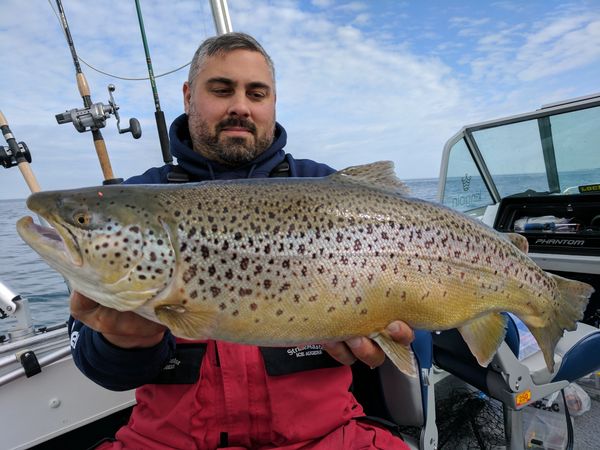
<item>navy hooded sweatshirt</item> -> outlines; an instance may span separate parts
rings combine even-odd
[[[73,359],[78,368],[89,378],[103,387],[113,390],[128,390],[154,381],[175,352],[176,346],[174,335],[167,331],[162,341],[154,347],[139,349],[122,349],[111,344],[99,333],[70,317],[69,326]],[[305,159],[295,159],[284,151],[287,137],[285,129],[277,122],[273,144],[254,160],[244,165],[233,168],[207,159],[193,150],[187,123],[187,114],[181,114],[170,126],[170,148],[179,165],[188,176],[189,181],[194,181],[269,177],[284,161],[289,164],[289,177],[320,177],[332,174],[335,170],[326,165]],[[169,182],[168,175],[174,168],[170,165],[148,169],[144,174],[132,177],[125,181],[126,184],[163,184]]]

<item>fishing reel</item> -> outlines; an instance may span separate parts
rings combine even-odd
[[[9,168],[14,166],[18,164],[20,159],[21,161],[23,157],[30,164],[32,160],[31,155],[27,146],[24,142],[18,142],[18,150],[16,153],[11,150],[10,146],[5,147],[0,145],[0,164],[5,168]]]
[[[105,127],[107,119],[113,114],[117,120],[117,128],[120,134],[131,132],[134,139],[140,138],[142,133],[140,124],[138,120],[134,118],[129,118],[129,127],[124,129],[120,128],[120,117],[118,113],[119,107],[115,101],[112,93],[116,90],[114,84],[109,84],[108,88],[110,100],[107,105],[100,102],[92,104],[88,107],[84,108],[75,108],[59,114],[55,116],[58,123],[62,124],[71,122],[79,132],[84,132]]]

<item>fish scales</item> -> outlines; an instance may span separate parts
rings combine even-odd
[[[374,336],[392,358],[399,351],[390,349],[383,329],[392,321],[400,318],[415,328],[437,330],[458,327],[481,364],[486,364],[502,339],[504,323],[499,311],[511,311],[529,325],[543,348],[548,366],[550,353],[564,329],[572,329],[593,290],[586,284],[547,275],[509,240],[483,224],[440,205],[406,197],[389,164],[379,163],[347,169],[325,178],[245,180],[209,182],[192,185],[105,187],[100,197],[94,189],[84,192],[35,194],[28,205],[57,225],[71,254],[83,261],[79,269],[66,268],[38,245],[37,250],[86,295],[114,308],[134,311],[168,325],[176,335],[191,338],[212,338],[259,345],[282,345],[343,340],[353,336]],[[22,236],[36,250],[35,239],[22,223]],[[482,336],[482,330],[490,328],[495,337]],[[574,306],[565,307],[565,294]],[[82,213],[86,223],[78,229]]]
[[[522,270],[510,258],[521,257],[511,244],[496,237],[491,245],[485,228],[475,229],[469,220],[445,210],[442,216],[439,209],[415,200],[400,202],[388,193],[366,191],[361,186],[327,189],[328,180],[307,182],[299,180],[294,182],[250,185],[227,183],[207,187],[182,199],[176,199],[177,191],[162,193],[161,201],[174,207],[173,214],[182,216],[178,229],[186,296],[197,295],[204,302],[216,303],[223,318],[218,320],[220,331],[224,333],[231,326],[232,334],[239,335],[238,321],[248,322],[247,336],[264,334],[265,326],[282,327],[294,323],[307,324],[288,331],[291,342],[313,338],[316,330],[331,322],[327,315],[333,315],[345,331],[344,335],[334,334],[335,328],[327,327],[327,338],[344,337],[380,328],[398,302],[407,304],[406,313],[401,305],[397,315],[418,328],[431,319],[442,329],[456,326],[458,319],[439,308],[439,301],[456,302],[457,298],[478,300],[488,297],[488,303],[473,303],[473,311],[480,314],[489,308],[489,297],[494,293],[498,303],[519,294],[524,298],[537,290],[546,289],[540,269],[534,265]],[[429,314],[411,320],[410,313],[414,304],[432,302]],[[482,266],[485,246],[489,253],[490,267]],[[488,277],[501,272],[510,277],[510,281]],[[456,287],[450,285],[457,272],[462,280]],[[473,235],[467,239],[457,235],[457,229]],[[416,284],[410,280],[422,280],[426,277],[426,283]],[[229,333],[219,337],[231,338]]]

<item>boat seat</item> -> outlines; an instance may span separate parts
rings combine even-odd
[[[433,356],[436,365],[504,404],[505,430],[509,449],[523,449],[524,441],[522,409],[539,400],[563,389],[572,382],[600,368],[600,329],[583,323],[579,323],[575,331],[565,332],[555,348],[555,368],[553,373],[548,371],[540,350],[522,360],[518,360],[518,345],[507,343],[508,339],[501,344],[492,362],[485,368],[478,364],[460,335],[456,330],[449,330],[433,336]],[[511,334],[517,328],[511,317],[507,334]]]
[[[438,434],[435,419],[435,412],[434,387],[431,382],[432,368],[432,337],[429,331],[415,330],[415,338],[411,346],[417,360],[419,376],[415,377],[408,376],[398,370],[388,358],[379,368],[371,369],[364,364],[359,362],[353,364],[353,392],[356,397],[363,407],[367,416],[364,420],[372,420],[393,429],[406,426],[417,427],[421,430],[418,438],[403,434],[401,435],[411,449],[433,449],[437,447]]]

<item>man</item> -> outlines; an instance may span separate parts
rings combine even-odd
[[[297,358],[298,348],[282,349],[262,348],[215,341],[192,341],[176,338],[164,327],[130,312],[116,312],[74,292],[71,301],[72,319],[70,325],[74,360],[83,373],[102,386],[115,390],[136,389],[137,404],[127,425],[117,432],[116,441],[100,444],[99,449],[213,449],[217,448],[344,449],[388,449],[405,448],[403,442],[384,429],[353,419],[365,414],[350,392],[351,369],[347,366],[359,358],[373,368],[383,362],[384,354],[376,344],[367,338],[355,338],[345,343],[328,344],[324,354],[319,345],[311,346],[303,358]],[[180,167],[165,166],[151,169],[127,183],[160,183],[239,178],[257,178],[273,176],[324,176],[334,172],[330,167],[308,160],[297,160],[283,150],[286,140],[285,130],[275,120],[275,80],[273,63],[262,47],[250,36],[238,32],[205,40],[194,55],[188,79],[183,88],[185,113],[176,119],[170,129],[171,149]],[[406,345],[413,339],[412,330],[401,321],[389,325],[391,337]]]

